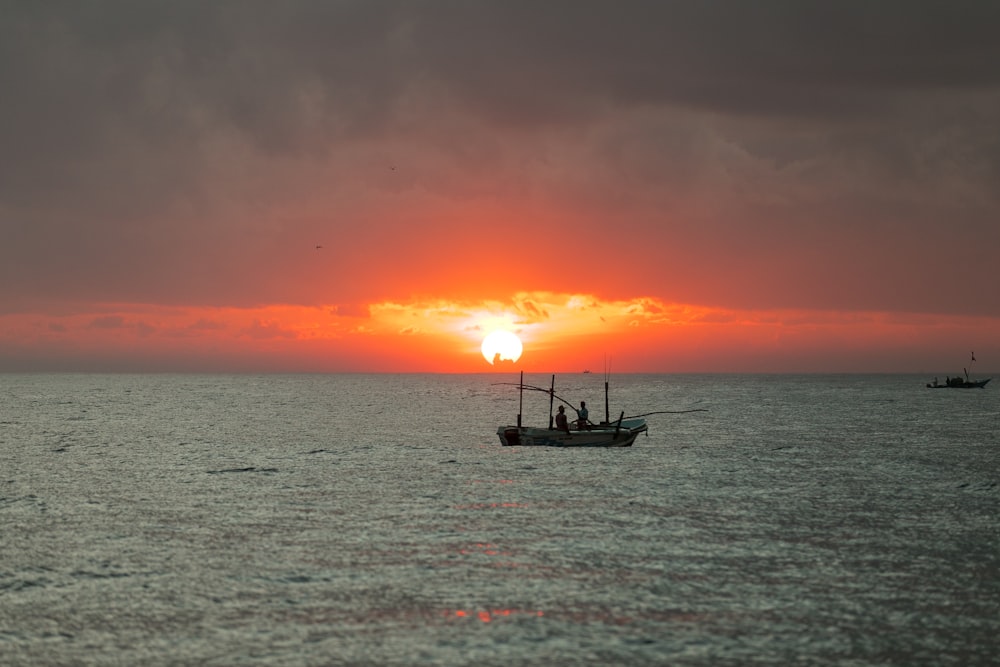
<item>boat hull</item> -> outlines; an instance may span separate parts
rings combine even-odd
[[[990,382],[991,378],[979,381],[971,381],[953,382],[945,384],[934,384],[928,383],[926,388],[939,389],[960,389],[983,388]]]
[[[503,446],[593,447],[628,447],[632,445],[639,434],[648,431],[645,419],[631,419],[622,421],[621,425],[611,424],[602,424],[587,430],[572,430],[568,433],[552,429],[510,426],[498,427],[497,434]]]

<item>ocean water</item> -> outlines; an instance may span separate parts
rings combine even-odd
[[[699,409],[704,412],[650,415],[650,432],[629,449],[502,448],[494,431],[517,418],[518,396],[505,375],[0,375],[0,665],[26,665],[1000,665],[1000,384],[981,390],[926,390],[923,376],[611,376],[610,414]],[[556,393],[572,401],[587,400],[593,417],[604,416],[603,375],[557,376]],[[541,393],[524,395],[524,423],[546,423],[549,403]],[[548,386],[550,376],[528,376],[526,382]]]

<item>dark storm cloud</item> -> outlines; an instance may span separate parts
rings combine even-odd
[[[385,40],[385,19],[371,20],[362,7],[314,4],[275,15],[279,4],[250,2],[106,3],[47,2],[3,7],[1,84],[11,100],[0,111],[7,155],[4,170],[7,196],[34,196],[36,187],[48,187],[51,179],[21,180],[14,189],[10,183],[27,166],[51,167],[49,159],[68,166],[111,149],[135,148],[138,157],[176,159],[182,172],[185,159],[193,159],[203,135],[227,127],[243,133],[264,151],[288,152],[303,149],[303,137],[327,123],[336,124],[346,117],[360,124],[381,107],[382,88],[395,88],[393,68],[379,66],[379,44]],[[65,176],[53,168],[47,177]],[[315,100],[303,98],[315,91]]]
[[[1000,53],[992,28],[1000,17],[1000,6],[989,2],[929,3],[897,2],[559,2],[448,3],[447,10],[434,3],[430,12],[414,12],[415,40],[435,72],[484,108],[572,114],[573,102],[588,98],[605,99],[614,104],[679,104],[723,113],[834,114],[840,111],[868,108],[883,94],[926,87],[988,86],[1000,81],[1000,69],[995,66]]]
[[[238,129],[264,151],[328,150],[315,139],[379,131],[408,86],[430,84],[481,112],[538,122],[571,120],[600,102],[614,106],[677,104],[723,113],[832,114],[842,107],[866,107],[888,93],[991,87],[1000,82],[1000,49],[993,30],[1000,21],[1000,4],[989,2],[582,2],[567,0],[541,2],[246,2],[89,2],[3,3],[0,81],[11,102],[2,108],[4,151],[18,161],[55,155],[69,161],[101,151],[110,142],[129,137],[155,150],[178,144],[190,150],[203,133],[221,127]],[[6,155],[5,184],[17,174]]]
[[[555,135],[579,161],[564,181],[537,185],[613,212],[624,201],[648,201],[654,210],[699,187],[723,203],[725,216],[686,227],[671,215],[672,244],[690,243],[689,256],[708,246],[737,255],[758,243],[762,263],[814,242],[804,229],[820,226],[836,241],[832,266],[858,255],[836,233],[856,223],[867,243],[861,254],[885,260],[905,222],[934,239],[944,214],[981,248],[990,246],[1000,168],[1000,41],[994,36],[1000,9],[996,2],[659,2],[509,1],[359,2],[130,2],[0,2],[0,310],[35,297],[223,303],[296,300],[295,285],[316,282],[295,253],[325,229],[315,213],[295,210],[322,191],[346,220],[365,220],[365,188],[393,194],[421,189],[450,196],[496,188],[501,199],[535,175],[503,176],[498,168],[528,163],[541,140]],[[389,181],[385,158],[433,153],[439,175],[414,177],[404,167]],[[636,214],[620,224],[636,236],[657,234],[663,221]],[[732,229],[733,211],[759,212],[764,227]],[[401,221],[382,235],[405,248],[410,221]],[[354,177],[372,165],[357,165],[357,145],[382,169],[377,175]],[[590,126],[602,128],[585,152],[572,144]],[[916,248],[889,263],[935,260]],[[330,235],[372,228],[352,221]],[[829,212],[834,205],[847,207],[847,222]],[[937,189],[947,201],[939,207],[927,205]],[[828,296],[831,304],[851,301],[844,292]],[[779,278],[758,291],[781,292]],[[455,174],[477,176],[483,185],[461,181]],[[362,301],[355,292],[329,298]],[[557,135],[581,127],[580,135]]]

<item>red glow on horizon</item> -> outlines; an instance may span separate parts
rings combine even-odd
[[[482,373],[599,371],[609,360],[612,372],[943,372],[961,369],[966,349],[976,349],[982,367],[1000,359],[1000,319],[881,313],[851,313],[796,311],[740,311],[667,303],[646,297],[613,302],[585,295],[543,293],[520,293],[505,302],[462,302],[442,299],[341,306],[272,305],[253,308],[191,308],[128,304],[97,304],[83,311],[0,315],[0,370],[130,370],[302,372],[413,372]],[[524,346],[519,360],[490,366],[480,348],[487,333],[502,327],[516,334]]]

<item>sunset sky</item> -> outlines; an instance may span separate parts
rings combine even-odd
[[[975,351],[977,371],[1000,370],[1000,5],[987,1],[701,1],[469,0],[16,2],[0,1],[0,370],[477,372],[494,370],[479,351],[484,335],[498,328],[516,332],[525,350],[514,367],[532,372],[602,371],[608,358],[618,372],[960,372]]]

